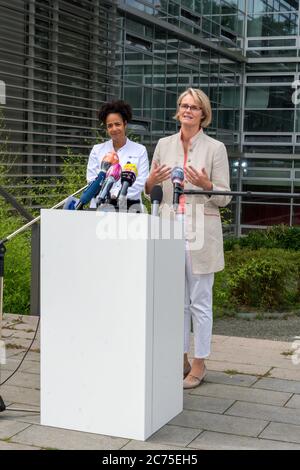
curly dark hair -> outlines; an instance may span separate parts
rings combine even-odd
[[[98,112],[98,117],[99,121],[105,125],[106,125],[106,120],[109,114],[114,113],[120,114],[123,120],[123,121],[127,123],[131,121],[132,117],[132,109],[130,105],[122,100],[115,100],[117,101],[108,102],[103,104]]]

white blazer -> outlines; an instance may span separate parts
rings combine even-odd
[[[219,208],[227,205],[232,197],[218,195],[210,197],[205,195],[186,195],[186,205],[190,205],[186,211],[186,237],[191,240],[195,236],[205,241],[201,249],[194,249],[190,242],[190,250],[193,273],[198,274],[210,273],[220,271],[224,268],[224,256],[222,227]],[[198,170],[204,168],[213,184],[213,190],[230,191],[229,180],[229,166],[226,148],[223,143],[208,136],[202,130],[192,139],[188,154],[187,165],[191,165]],[[183,167],[184,161],[184,152],[180,132],[171,136],[159,140],[153,156],[152,167],[154,161],[172,167],[178,166]],[[162,183],[163,193],[163,203],[171,205],[173,201],[173,186],[170,179]],[[205,216],[196,224],[196,204],[201,204],[201,209]],[[185,183],[185,189],[201,189],[189,183]]]

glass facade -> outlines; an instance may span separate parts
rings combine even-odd
[[[24,176],[31,176],[45,185],[55,176],[59,176],[59,167],[69,146],[73,153],[87,154],[90,147],[89,142],[93,140],[96,134],[96,110],[98,103],[118,95],[118,86],[114,79],[115,60],[112,45],[115,41],[116,27],[116,7],[115,2],[75,0],[70,1],[52,0],[0,0],[0,79],[6,83],[6,102],[3,110],[9,149],[14,161],[12,176],[13,181],[24,181]],[[24,188],[24,201],[28,197]]]
[[[202,88],[212,100],[213,120],[208,133],[226,144],[230,158],[232,190],[300,192],[300,105],[292,98],[300,87],[298,66],[299,40],[299,2],[294,0],[25,0],[0,0],[0,79],[6,83],[6,103],[3,107],[11,154],[15,155],[14,177],[32,175],[46,183],[59,175],[59,167],[69,146],[75,154],[88,154],[97,132],[97,110],[102,102],[118,97],[129,101],[135,111],[131,129],[148,148],[150,156],[158,139],[179,129],[174,117],[177,95],[190,86]],[[252,227],[264,227],[277,223],[300,224],[300,200],[276,199],[237,199],[232,202],[234,225],[238,234]]]
[[[297,171],[300,155],[298,142],[299,124],[299,108],[293,99],[293,93],[298,90],[294,83],[299,77],[298,63],[299,47],[299,1],[291,0],[249,0],[247,4],[245,32],[245,53],[248,60],[245,68],[242,131],[242,168],[240,174],[240,186],[242,190],[282,192],[299,192],[299,175]],[[240,233],[254,226],[261,227],[281,223],[299,225],[300,199],[272,198],[274,199],[240,200]]]

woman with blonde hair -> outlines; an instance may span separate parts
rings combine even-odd
[[[223,236],[219,208],[227,205],[230,201],[230,196],[214,195],[210,197],[205,195],[181,195],[177,211],[177,217],[183,219],[185,228],[186,244],[185,277],[184,339],[183,384],[184,388],[193,388],[200,385],[206,373],[205,360],[210,354],[212,329],[212,291],[214,279],[214,273],[224,269]],[[211,124],[212,116],[210,100],[202,90],[189,88],[178,97],[177,104],[177,110],[175,118],[180,122],[181,128],[179,132],[171,136],[160,139],[157,144],[153,158],[150,173],[147,179],[145,187],[146,193],[150,193],[154,185],[161,184],[163,188],[163,203],[171,205],[173,198],[173,187],[170,177],[172,168],[178,166],[184,169],[185,180],[184,185],[185,189],[230,191],[229,180],[229,167],[226,149],[223,143],[208,136],[203,130]],[[194,340],[194,359],[191,366],[188,358],[190,338],[191,319],[193,324]],[[200,225],[195,218],[197,204],[202,204],[204,223]],[[192,233],[204,240],[202,247],[192,248]]]

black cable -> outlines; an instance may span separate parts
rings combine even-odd
[[[0,387],[6,383],[20,368],[25,359],[33,344],[36,338],[37,333],[39,328],[40,321],[40,317],[39,316],[38,320],[35,333],[33,338],[21,361],[17,368],[16,368],[12,374],[7,377],[4,381],[0,383]],[[6,410],[14,411],[33,412],[38,412],[34,410],[16,409],[10,408],[12,409],[6,408],[6,407],[2,398],[0,394],[0,412]]]
[[[24,355],[20,363],[13,373],[9,376],[2,382],[0,383],[0,387],[6,383],[19,369],[24,361],[34,342],[35,341],[39,326],[40,320],[40,316],[38,319],[36,330],[34,336],[30,345]]]

